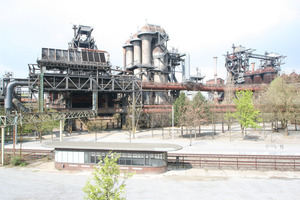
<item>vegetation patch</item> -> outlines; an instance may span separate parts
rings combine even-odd
[[[19,156],[13,156],[12,158],[11,156],[10,165],[15,166],[26,166],[27,164],[24,159],[23,159]]]

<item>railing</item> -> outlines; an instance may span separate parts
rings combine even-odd
[[[54,155],[54,150],[33,149],[22,149],[21,152],[21,158],[25,160],[27,162],[34,162],[39,159],[46,158],[50,160],[54,160],[55,154]],[[8,163],[9,160],[12,155],[13,157],[13,149],[7,149],[6,147],[5,152],[6,163]],[[18,156],[20,156],[20,150],[18,149],[15,150],[15,155]]]
[[[168,163],[173,166],[183,168],[189,168],[193,167],[198,168],[207,168],[230,169],[241,169],[264,170],[289,170],[300,171],[300,156],[295,156],[273,155],[237,155],[215,154],[168,154]]]

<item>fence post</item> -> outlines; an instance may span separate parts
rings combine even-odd
[[[201,167],[201,156],[199,157],[200,159],[199,158],[200,165],[200,169]]]
[[[257,164],[257,158],[255,158],[255,162],[256,170],[258,169]]]
[[[296,159],[294,157],[294,172],[295,170],[295,161]]]

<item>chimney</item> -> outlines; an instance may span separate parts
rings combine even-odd
[[[253,63],[255,62],[251,63],[252,72],[256,71],[255,70],[255,63]]]
[[[215,70],[214,79],[216,85],[217,83],[217,57],[213,57],[215,66]]]

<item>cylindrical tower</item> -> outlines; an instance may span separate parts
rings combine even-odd
[[[152,38],[152,34],[146,33],[140,33],[139,36],[141,38],[142,42],[142,65],[147,66],[151,66],[152,53],[151,44]]]
[[[137,34],[134,34],[132,40],[131,38],[130,42],[133,46],[133,65],[135,65],[139,67],[142,63],[142,52],[141,39],[137,37]],[[138,68],[134,70],[134,74],[137,75],[139,75],[141,71],[141,68]]]
[[[137,34],[134,34],[132,40],[131,38],[130,42],[133,46],[134,55],[133,58],[133,62],[134,60],[133,64],[136,65],[141,65],[142,61],[142,56],[141,51],[142,53],[141,39],[137,37]]]
[[[123,47],[125,50],[125,63],[126,61],[125,65],[126,67],[124,68],[128,68],[133,66],[133,45],[131,44],[130,43],[128,39],[124,46]]]

